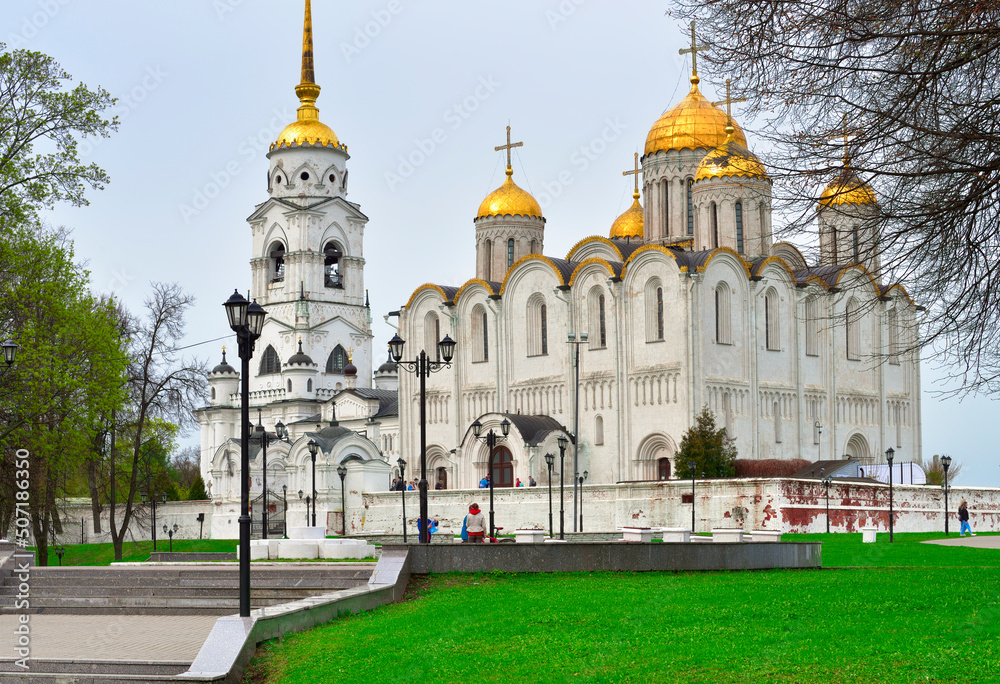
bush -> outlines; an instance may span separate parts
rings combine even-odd
[[[797,472],[810,465],[810,461],[802,459],[762,459],[758,460],[744,459],[738,459],[734,461],[735,469],[735,476],[742,478],[765,477],[789,477]]]
[[[199,473],[195,479],[187,494],[187,500],[206,500],[209,498],[205,488],[205,485],[203,479]]]

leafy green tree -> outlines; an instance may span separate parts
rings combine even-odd
[[[735,461],[737,457],[737,450],[733,440],[728,436],[725,428],[717,428],[714,414],[706,406],[696,418],[695,424],[684,434],[676,460],[678,478],[690,478],[693,474],[688,462],[694,462],[694,476],[711,478],[733,477],[735,473]]]

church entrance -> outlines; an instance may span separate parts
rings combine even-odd
[[[436,472],[435,489],[447,489],[447,471],[445,467],[437,467]]]
[[[492,476],[494,487],[513,487],[514,482],[513,473],[513,461],[511,453],[506,447],[500,446],[495,448],[493,456],[493,461]]]
[[[267,499],[267,519],[268,537],[273,538],[280,538],[286,536],[286,505],[283,492],[279,493],[269,489]],[[264,502],[264,494],[262,493],[250,503],[251,523],[251,536],[259,539],[263,537],[264,522],[263,518]]]
[[[658,480],[669,480],[671,473],[671,466],[668,458],[660,458],[658,461]]]

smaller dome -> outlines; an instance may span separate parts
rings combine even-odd
[[[383,373],[390,373],[394,374],[398,372],[398,366],[396,362],[394,362],[391,356],[391,351],[386,362],[381,365],[376,372],[380,374]]]
[[[613,239],[642,239],[644,232],[644,224],[643,209],[639,201],[639,190],[633,192],[633,205],[617,218],[612,225],[609,238]]]
[[[287,365],[314,365],[313,360],[303,352],[301,338],[298,343],[298,351],[287,360]]]
[[[311,120],[297,121],[287,125],[273,145],[274,148],[287,147],[294,145],[314,145],[338,147],[340,143],[334,131],[328,126],[316,119]]]
[[[358,370],[351,360],[343,369],[343,373],[345,376],[352,377],[357,376]]]
[[[845,169],[838,177],[829,183],[823,191],[820,198],[820,208],[835,205],[851,204],[858,205],[872,205],[877,204],[877,198],[873,189],[868,185],[860,181],[851,169]]]
[[[222,362],[212,369],[211,374],[237,374],[237,370],[227,363],[225,346],[223,347],[222,354]]]
[[[512,180],[512,169],[509,165],[506,170],[507,179],[500,187],[489,194],[480,205],[477,218],[509,215],[542,218],[542,211],[537,201],[532,195],[515,184]]]
[[[764,180],[770,180],[763,164],[756,156],[734,138],[734,128],[730,126],[726,129],[729,134],[725,142],[707,154],[699,164],[695,177],[696,182],[705,179],[731,177],[737,177],[756,178]]]

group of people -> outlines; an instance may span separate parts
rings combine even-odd
[[[490,478],[488,474],[479,481],[479,488],[488,488],[490,485]],[[533,487],[537,486],[537,483],[533,476],[529,476],[527,486],[529,487]],[[517,477],[514,487],[523,487],[526,485]]]
[[[417,489],[417,485],[415,481],[410,481],[408,482],[400,478],[394,478],[391,485],[390,491],[412,491]]]

